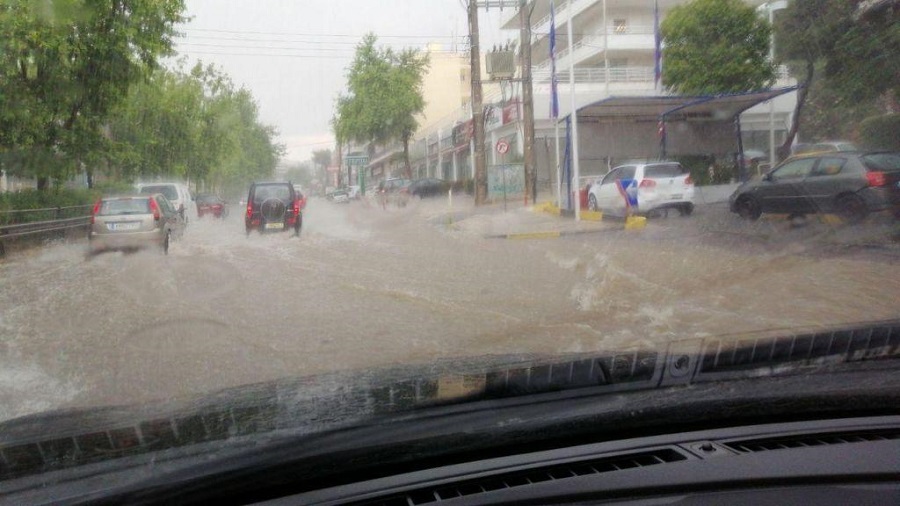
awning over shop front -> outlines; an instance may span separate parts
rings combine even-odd
[[[657,121],[662,118],[673,121],[695,119],[702,119],[728,121],[754,106],[779,96],[798,90],[797,86],[745,93],[710,96],[655,96],[633,97],[610,97],[577,109],[577,115],[580,121],[603,120]],[[560,119],[564,122],[569,116]]]

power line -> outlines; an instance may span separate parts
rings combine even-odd
[[[328,37],[335,38],[353,38],[362,39],[365,34],[351,34],[345,33],[341,34],[331,33],[327,34],[315,33],[293,32],[270,32],[235,30],[208,29],[189,27],[183,27],[182,30],[190,31],[239,34],[265,35],[292,36]],[[426,39],[431,38],[435,39],[442,38],[453,39],[457,36],[427,34],[413,35],[409,34],[399,35],[394,35],[374,34],[378,39],[387,38],[413,38]]]
[[[289,40],[285,39],[266,38],[233,37],[223,36],[193,35],[188,36],[179,36],[175,39],[182,40],[192,40],[196,39],[218,41],[227,41],[248,42],[255,43],[259,42],[268,43],[291,43],[314,44],[320,44],[341,45],[355,47],[360,43],[356,41],[331,40],[327,41],[310,39],[293,39]],[[430,38],[420,38],[421,44],[426,44],[436,42],[443,44],[447,42],[437,40]],[[450,43],[459,43],[467,38],[463,36],[454,36]]]

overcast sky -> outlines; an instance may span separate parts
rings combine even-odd
[[[345,87],[345,70],[352,58],[355,46],[366,32],[374,32],[381,43],[395,47],[424,47],[429,41],[442,43],[445,49],[466,50],[467,23],[463,0],[187,0],[188,14],[193,19],[179,28],[184,35],[177,39],[177,51],[191,63],[197,60],[218,65],[239,85],[249,88],[259,104],[262,121],[277,128],[280,142],[287,147],[286,160],[300,161],[308,159],[313,150],[332,147],[333,143],[329,123],[332,116],[334,99]],[[479,20],[483,48],[518,34],[499,30],[501,13],[495,9],[489,12],[481,11]]]

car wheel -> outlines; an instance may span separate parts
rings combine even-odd
[[[857,223],[863,220],[868,214],[868,209],[864,201],[858,195],[846,195],[838,198],[836,207],[837,213],[844,221],[851,223]]]
[[[594,211],[598,211],[598,206],[597,201],[595,195],[591,194],[590,193],[588,200],[588,204],[589,210]]]
[[[168,255],[169,250],[170,236],[170,232],[167,232],[164,239],[162,246],[162,252],[164,255]]]
[[[758,220],[762,213],[761,208],[758,202],[753,196],[745,195],[740,197],[736,203],[736,209],[738,214],[744,219],[753,221]]]
[[[678,208],[679,214],[682,216],[690,216],[692,213],[694,209],[694,205],[691,203],[687,203],[680,205]]]

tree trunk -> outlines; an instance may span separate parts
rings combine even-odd
[[[412,179],[412,172],[410,160],[409,149],[409,136],[404,136],[402,140],[403,144],[404,164],[404,168],[406,179]]]
[[[46,176],[39,176],[37,179],[37,190],[40,191],[44,191],[48,189],[49,187],[49,178]]]
[[[806,63],[806,76],[804,81],[798,91],[797,102],[792,119],[791,125],[784,143],[778,148],[777,153],[779,160],[783,160],[789,156],[791,151],[790,149],[799,128],[801,112],[806,100],[814,76],[815,66],[815,62],[809,59]]]

